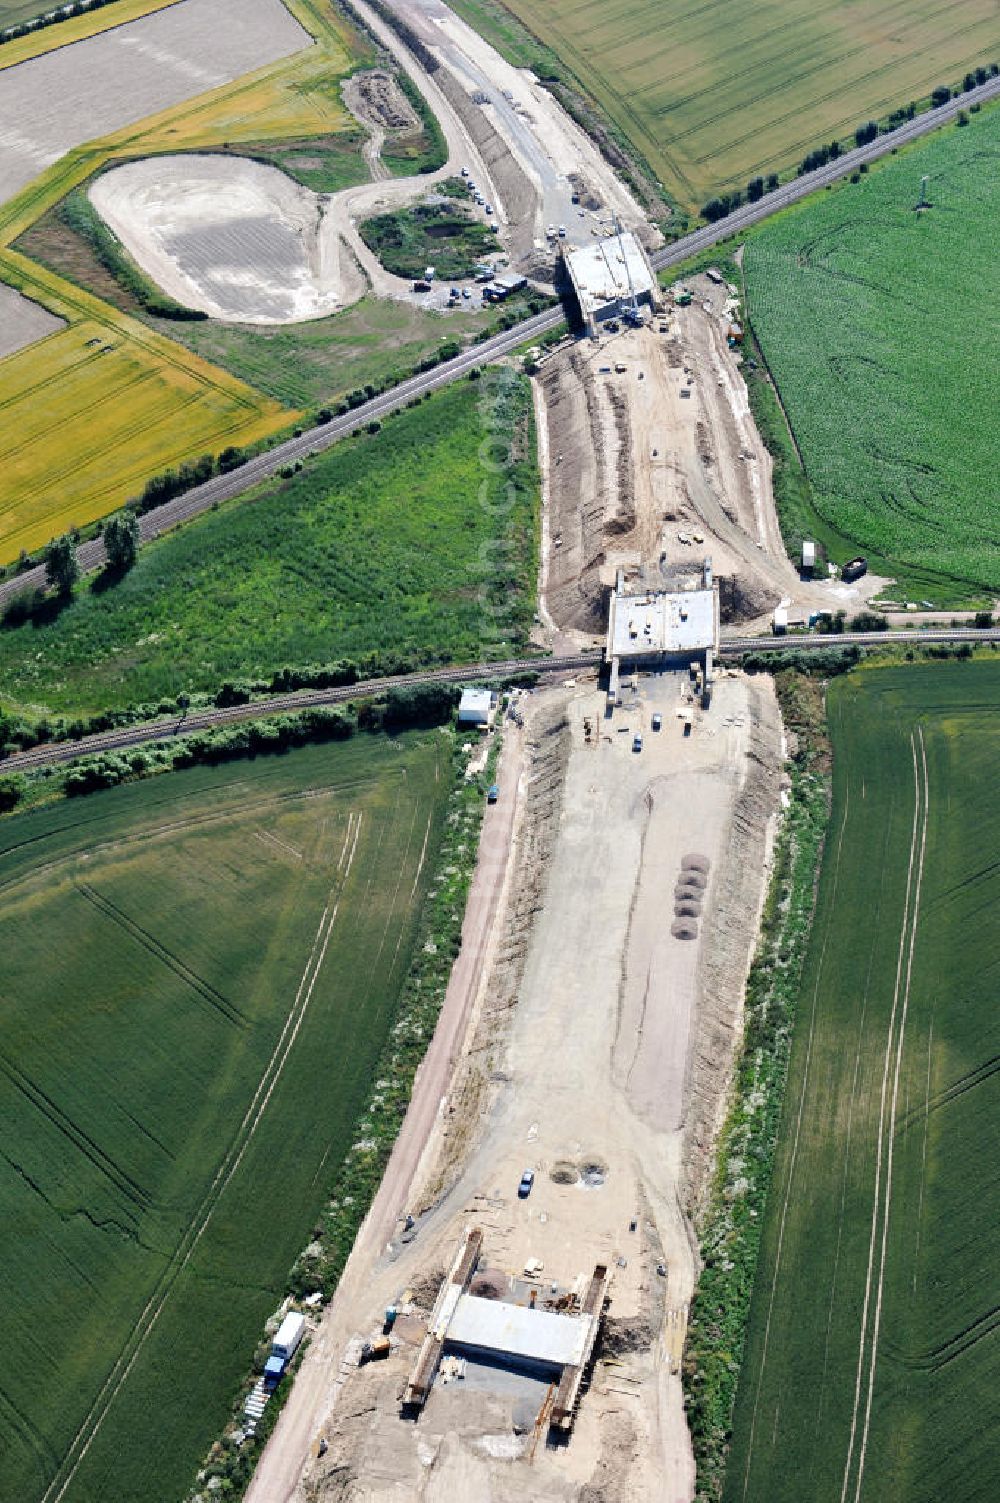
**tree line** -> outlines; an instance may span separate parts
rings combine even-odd
[[[818,146],[808,153],[797,166],[796,175],[800,177],[840,158],[852,146],[861,147],[871,143],[881,134],[889,133],[916,116],[918,107],[914,100],[892,112],[883,123],[870,120],[859,125],[853,133],[853,143],[837,140]],[[708,222],[717,222],[746,203],[753,204],[779,187],[779,175],[772,172],[765,178],[761,175],[752,178],[743,189],[734,189],[715,196],[702,206],[701,214]],[[966,72],[960,89],[942,85],[936,87],[931,94],[931,108],[939,108],[1000,74],[1000,64],[995,62]],[[968,117],[959,117],[959,124],[967,124]]]

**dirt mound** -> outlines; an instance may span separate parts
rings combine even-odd
[[[550,1178],[555,1184],[568,1185],[577,1183],[579,1179],[579,1171],[575,1165],[567,1161],[558,1161],[550,1171]]]
[[[344,100],[356,116],[386,130],[417,129],[420,124],[418,117],[393,76],[385,70],[375,69],[356,74],[343,85]]]
[[[428,1311],[432,1310],[438,1294],[447,1272],[443,1266],[415,1280],[411,1285],[411,1301],[418,1309]]]
[[[696,871],[706,874],[710,871],[711,863],[707,856],[697,853],[689,853],[682,858],[681,865],[683,871]]]
[[[699,869],[691,868],[682,871],[675,888],[675,895],[680,896],[692,890],[702,892],[707,888],[708,880],[706,873]]]
[[[608,1171],[607,1165],[599,1159],[593,1158],[581,1161],[580,1170],[580,1180],[583,1185],[589,1188],[600,1188],[605,1182]]]
[[[607,1316],[603,1321],[599,1338],[598,1358],[621,1357],[631,1353],[647,1351],[652,1346],[656,1333],[654,1326],[650,1321],[641,1317],[626,1318]]]
[[[691,899],[685,899],[675,903],[674,912],[678,918],[688,917],[693,918],[699,917],[702,912],[702,903]]]
[[[682,940],[695,940],[698,936],[697,924],[691,919],[678,919],[671,925],[671,933],[673,937]]]

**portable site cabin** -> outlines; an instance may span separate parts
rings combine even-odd
[[[458,713],[458,724],[483,727],[489,724],[493,708],[493,693],[488,689],[467,688],[462,691]]]
[[[802,543],[801,556],[801,568],[803,573],[812,573],[816,562],[816,545],[812,540],[804,539]]]
[[[305,1331],[305,1320],[302,1314],[297,1312],[289,1312],[282,1322],[272,1341],[272,1356],[289,1361],[299,1346]]]

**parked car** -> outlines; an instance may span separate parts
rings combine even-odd
[[[633,739],[632,748],[633,752],[638,753],[642,752],[642,734],[636,733]]]
[[[489,787],[487,794],[487,802],[490,804],[495,804],[498,802],[500,790],[498,784],[494,784]]]
[[[530,1195],[535,1179],[535,1171],[531,1169],[527,1169],[523,1172],[518,1188],[518,1198],[525,1199]]]
[[[660,731],[662,727],[662,715],[659,713],[655,713],[652,717],[651,725],[653,731]]]

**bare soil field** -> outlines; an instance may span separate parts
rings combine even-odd
[[[8,199],[71,148],[216,87],[310,45],[312,40],[279,0],[183,0],[179,5],[0,72],[0,203]]]
[[[63,327],[65,322],[10,287],[0,284],[0,359],[12,354]]]
[[[166,292],[183,304],[215,317],[247,323],[288,323],[323,317],[363,294],[364,284],[349,256],[342,258],[341,240],[324,214],[323,200],[276,168],[236,156],[186,154],[181,156],[148,158],[114,168],[95,179],[88,196],[140,267]]]
[[[652,569],[709,552],[717,575],[726,579],[730,616],[743,621],[760,620],[782,599],[807,609],[858,609],[883,581],[867,577],[855,585],[802,581],[783,549],[771,484],[771,458],[752,421],[739,355],[727,345],[726,292],[702,276],[690,280],[696,297],[689,307],[671,307],[650,325],[569,344],[545,362],[537,383],[548,496],[543,605],[553,628],[602,635],[606,618],[604,596],[619,564],[631,570]]]
[[[361,1499],[603,1499],[679,1503],[692,1497],[694,1477],[681,1397],[679,1362],[696,1261],[687,1209],[697,1201],[722,1101],[779,799],[780,721],[768,681],[721,676],[712,707],[686,738],[675,715],[687,678],[666,674],[641,678],[612,722],[603,721],[603,696],[592,682],[523,699],[529,759],[518,787],[506,895],[492,942],[486,943],[462,1061],[440,1104],[436,1129],[412,1187],[399,1186],[397,1232],[379,1257],[369,1240],[329,1310],[323,1352],[325,1401],[313,1409],[325,1450],[299,1485],[263,1462],[253,1499]],[[521,1277],[530,1259],[541,1260],[540,1290],[606,1261],[614,1275],[601,1353],[569,1443],[550,1447],[537,1420],[546,1384],[470,1364],[464,1383],[437,1384],[417,1422],[399,1418],[399,1393],[418,1349],[441,1275],[469,1225],[485,1234],[484,1267]],[[663,920],[664,902],[693,849],[707,864],[697,939],[676,938]],[[355,1337],[370,1337],[385,1305],[409,1290],[387,1363],[358,1369]],[[654,710],[664,715],[665,730],[649,734],[641,757],[631,752],[632,732],[649,726]],[[531,1197],[517,1199],[517,1181],[526,1166],[537,1173]]]

